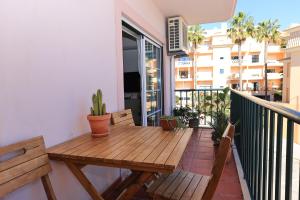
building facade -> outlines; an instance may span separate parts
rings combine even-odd
[[[194,63],[190,57],[177,58],[175,65],[176,70],[175,71],[176,89],[192,89],[215,88],[220,88],[230,86],[234,88],[239,86],[238,48],[227,35],[227,28],[224,23],[220,29],[205,30],[205,40],[199,47],[195,53],[196,55],[196,60]],[[242,45],[242,68],[243,90],[258,91],[264,91],[264,45],[249,37]],[[279,45],[275,45],[271,44],[268,49],[268,91],[281,90],[282,86],[283,70],[283,63],[278,60],[284,59],[284,54]]]
[[[286,53],[286,57],[284,60],[285,65],[283,71],[284,75],[283,82],[283,102],[288,104],[299,111],[300,111],[300,86],[296,83],[299,83],[300,73],[300,25],[297,25],[292,27],[285,30],[287,43],[286,50],[285,48]]]

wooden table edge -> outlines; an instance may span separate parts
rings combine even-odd
[[[168,173],[172,173],[176,168],[175,166],[165,165],[157,165],[153,166],[153,164],[142,166],[133,165],[128,163],[124,163],[120,164],[114,162],[110,162],[104,161],[100,159],[94,158],[84,159],[86,160],[75,158],[70,158],[59,156],[49,153],[48,152],[48,156],[50,160],[55,161],[71,162],[83,165],[90,165],[108,167],[129,169],[139,171],[155,172]]]

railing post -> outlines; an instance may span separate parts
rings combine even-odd
[[[294,132],[294,125],[293,121],[289,120],[288,119],[287,130],[287,137],[286,156],[286,175],[285,194],[285,200],[289,200],[292,199],[292,182],[293,176],[292,178],[293,164],[293,150]],[[299,192],[300,194],[300,191]]]
[[[233,92],[231,92],[230,95],[231,102],[230,107],[231,111],[230,112],[230,120],[234,125],[240,118],[240,112],[238,110],[238,98],[241,98],[239,97]],[[237,130],[236,131],[237,133]]]

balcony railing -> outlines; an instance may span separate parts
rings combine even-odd
[[[231,94],[231,119],[233,123],[238,122],[235,141],[243,169],[244,173],[244,177],[248,185],[249,191],[252,199],[300,199],[299,166],[299,156],[300,152],[299,145],[295,143],[294,138],[299,133],[300,113],[282,106],[278,104],[266,101],[232,89]]]
[[[200,116],[201,114],[200,122],[200,126],[208,126],[208,122],[212,122],[212,118],[210,117],[212,114],[213,110],[217,110],[219,109],[218,104],[214,104],[214,103],[219,96],[219,94],[223,92],[223,89],[182,89],[180,90],[175,90],[176,106],[177,107],[188,107],[195,111],[199,111]]]

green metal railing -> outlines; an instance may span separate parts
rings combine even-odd
[[[300,113],[294,110],[285,107],[275,103],[266,101],[235,90],[231,90],[231,119],[233,123],[239,122],[236,128],[236,136],[235,141],[243,169],[246,182],[247,182],[250,194],[253,199],[284,199],[288,200],[293,199],[300,199],[300,186],[299,177],[295,177],[294,171],[300,170],[293,168],[293,164],[300,161],[294,159],[294,127],[300,124]],[[297,184],[293,186],[293,177]],[[294,193],[292,191],[299,191]],[[285,166],[285,172],[283,170]]]
[[[209,89],[185,89],[175,90],[176,106],[177,107],[188,107],[192,109],[193,110],[198,110],[203,116],[203,120],[200,121],[200,126],[203,125],[207,126],[208,125],[207,121],[212,121],[211,115],[212,115],[213,110],[218,110],[219,105],[214,103],[217,99],[219,96],[219,94],[223,92],[223,89],[220,89],[213,88]]]

